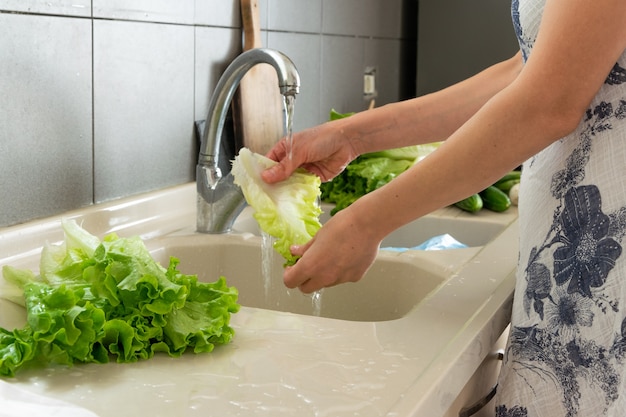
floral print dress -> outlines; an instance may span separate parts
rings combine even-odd
[[[626,416],[626,255],[624,251],[626,228],[626,52],[615,65],[575,131],[544,150],[524,164],[520,192],[520,254],[510,333],[500,377],[496,403],[496,417]],[[546,0],[513,0],[512,9],[513,21],[524,59],[530,55]]]

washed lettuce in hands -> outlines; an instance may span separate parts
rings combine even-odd
[[[157,352],[164,352],[176,358],[189,349],[197,353],[212,351],[215,345],[229,343],[235,332],[229,325],[230,315],[239,310],[237,288],[227,286],[224,276],[212,283],[198,282],[196,275],[184,275],[177,270],[178,259],[171,257],[168,269],[164,268],[153,259],[141,239],[137,237],[123,238],[111,233],[101,241],[83,229],[72,219],[62,223],[66,240],[60,245],[46,245],[41,255],[39,276],[28,270],[4,266],[2,272],[7,285],[3,287],[0,297],[19,303],[26,308],[27,323],[23,328],[11,330],[0,328],[0,375],[12,377],[22,368],[52,364],[105,363],[112,357],[123,363],[150,358]]]
[[[263,231],[275,238],[274,248],[285,260],[286,266],[295,264],[298,257],[291,255],[290,245],[301,245],[307,243],[321,227],[319,219],[322,210],[317,203],[320,192],[320,185],[321,181],[319,177],[303,169],[297,169],[287,180],[274,184],[267,184],[262,180],[260,175],[262,171],[276,164],[276,162],[262,155],[254,153],[244,146],[239,152],[233,163],[231,171],[234,177],[234,183],[240,186],[247,202],[254,210],[254,217]]]
[[[321,184],[321,200],[335,205],[330,214],[333,215],[350,205],[360,197],[383,186],[405,171],[439,146],[439,142],[425,145],[416,145],[369,153],[361,155],[351,162],[342,173],[335,177],[332,181]],[[355,113],[340,113],[331,108],[329,120],[336,120],[350,116]]]

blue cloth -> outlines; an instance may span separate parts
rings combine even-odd
[[[384,247],[380,249],[383,250],[398,252],[404,252],[410,250],[442,250],[451,249],[466,248],[466,245],[458,241],[449,234],[443,234],[429,239],[421,244],[417,246],[408,248],[406,247]]]

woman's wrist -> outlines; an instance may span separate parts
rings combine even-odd
[[[396,228],[393,222],[392,214],[388,212],[387,208],[377,207],[379,203],[378,199],[371,193],[360,198],[343,211],[345,216],[342,221],[347,222],[352,225],[353,229],[365,239],[369,241],[380,242],[390,233]]]

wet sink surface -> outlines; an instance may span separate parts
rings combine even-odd
[[[271,240],[260,231],[251,207],[247,207],[235,222],[233,233],[222,235],[197,234],[191,230],[165,238],[155,243],[157,247],[153,253],[162,264],[167,265],[169,255],[181,259],[180,268],[184,273],[197,274],[201,280],[212,281],[224,275],[229,284],[239,288],[241,305],[251,307],[344,320],[374,322],[401,319],[425,298],[443,284],[506,228],[515,217],[509,214],[480,213],[476,214],[465,213],[456,208],[446,208],[413,222],[394,232],[382,242],[381,247],[411,248],[433,237],[448,234],[467,246],[466,248],[435,251],[410,250],[401,252],[382,250],[366,275],[358,283],[348,283],[325,289],[311,297],[294,290],[289,290],[282,284],[283,258],[271,249]],[[328,220],[332,206],[323,203],[322,223]]]
[[[393,232],[383,240],[381,247],[412,248],[434,237],[447,234],[463,244],[472,247],[484,246],[491,241],[508,226],[515,216],[513,209],[510,213],[500,213],[494,216],[494,213],[486,210],[473,214],[464,212],[454,207],[450,207],[438,210],[434,213],[414,221]],[[248,206],[234,224],[234,232],[249,233],[260,236],[261,232],[256,221],[253,217],[253,210]],[[325,203],[321,205],[322,213],[320,219],[323,224],[330,218],[331,205]]]
[[[161,355],[135,364],[90,365],[27,371],[8,381],[17,389],[61,400],[93,411],[101,417],[218,415],[222,417],[239,416],[302,416],[365,417],[442,415],[447,399],[455,397],[488,353],[488,349],[508,324],[517,255],[516,213],[470,215],[451,208],[440,211],[394,235],[387,245],[411,247],[435,234],[448,233],[470,247],[443,251],[380,252],[369,274],[358,283],[323,290],[318,300],[282,286],[282,258],[277,255],[264,264],[263,239],[252,228],[249,208],[239,219],[236,232],[225,235],[204,235],[195,233],[195,183],[97,206],[0,231],[0,264],[36,269],[41,247],[46,241],[53,243],[62,239],[61,218],[73,218],[98,237],[114,232],[124,236],[139,235],[157,259],[166,266],[170,255],[180,259],[180,270],[214,282],[221,274],[240,291],[241,311],[233,315],[231,324],[237,330],[233,342],[205,355],[187,354],[175,359]],[[17,326],[24,321],[24,310],[0,302],[0,326]],[[263,269],[270,270],[271,280],[264,282]]]
[[[228,284],[236,287],[239,291],[239,301],[244,306],[345,320],[375,322],[401,318],[444,281],[460,265],[477,251],[470,249],[451,250],[444,256],[430,258],[422,255],[419,259],[414,256],[392,254],[379,256],[363,279],[356,283],[349,283],[326,289],[312,295],[305,295],[297,290],[289,290],[282,283],[283,259],[268,246],[264,248],[259,239],[235,235],[219,236],[195,234],[195,235],[166,238],[160,242],[164,245],[153,252],[153,256],[166,267],[170,255],[180,259],[179,269],[184,273],[197,274],[201,281],[214,281],[221,276],[226,277]]]

